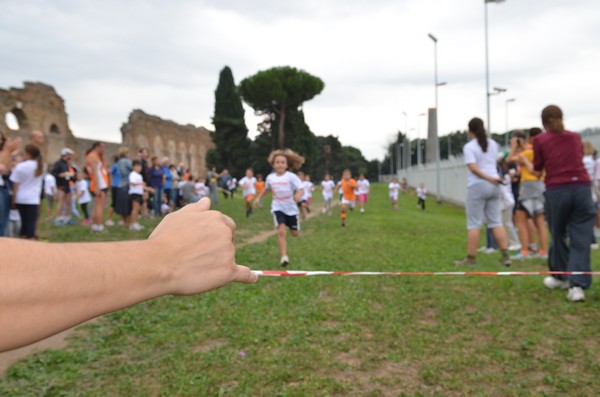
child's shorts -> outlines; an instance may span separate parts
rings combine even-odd
[[[143,203],[143,196],[139,194],[130,194],[130,199],[132,203],[135,202],[139,203],[141,206]]]
[[[277,228],[280,224],[284,224],[291,230],[300,231],[300,224],[298,219],[298,215],[288,215],[280,211],[273,211],[273,215],[275,226]]]

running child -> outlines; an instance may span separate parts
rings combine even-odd
[[[91,221],[90,215],[88,209],[88,205],[92,200],[91,195],[89,189],[88,180],[87,182],[85,174],[82,170],[77,173],[77,180],[75,184],[75,192],[77,199],[78,204],[79,204],[84,215],[84,219],[81,223],[82,226],[90,225]]]
[[[311,205],[312,195],[315,189],[313,183],[312,183],[310,175],[306,174],[304,178],[303,185],[306,202],[307,207],[306,208],[308,213],[310,213],[311,209]]]
[[[388,186],[391,205],[393,209],[398,209],[398,199],[399,191],[401,188],[400,184],[398,182],[398,178],[394,177]]]
[[[425,187],[424,183],[420,183],[416,190],[416,193],[418,197],[418,201],[417,205],[418,207],[420,206],[422,210],[425,210],[425,202],[427,194],[427,191]]]
[[[257,180],[255,184],[256,194],[260,195],[264,189],[265,183],[263,179],[262,174],[257,174],[256,177]],[[262,199],[262,197],[259,201],[259,207],[261,207],[261,209],[263,204]]]
[[[346,213],[347,209],[353,210],[355,205],[356,196],[355,194],[355,190],[358,186],[356,181],[351,176],[351,172],[349,169],[345,169],[342,174],[342,178],[338,184],[342,190],[341,209],[341,226],[344,227],[346,226]]]
[[[331,216],[331,206],[335,188],[335,184],[331,178],[331,174],[326,174],[323,181],[321,183],[323,199],[324,199],[325,205],[322,211],[323,213],[327,213]]]
[[[303,190],[303,194],[301,198],[297,203],[300,212],[300,216],[301,220],[305,220],[306,218],[306,214],[310,212],[308,205],[308,192],[306,188],[305,189],[305,184],[306,176],[304,172],[300,171],[297,174],[297,175],[301,181],[302,186]]]
[[[269,156],[268,161],[272,166],[274,171],[267,176],[264,189],[255,199],[255,203],[258,203],[267,190],[271,190],[272,194],[271,210],[278,233],[278,243],[281,256],[280,265],[286,267],[290,261],[287,252],[286,229],[289,229],[291,234],[295,237],[299,236],[300,229],[300,225],[298,217],[299,212],[297,202],[301,200],[303,193],[302,182],[298,176],[288,171],[288,168],[295,169],[299,169],[304,162],[304,158],[291,150],[288,149],[284,150],[274,150]]]
[[[364,174],[361,173],[357,182],[358,187],[357,189],[357,193],[361,208],[359,212],[364,213],[365,211],[365,205],[367,202],[370,189],[370,185],[369,180],[365,178]]]
[[[243,198],[245,203],[246,209],[246,217],[248,217],[252,214],[253,208],[252,204],[256,193],[256,179],[254,176],[252,167],[246,170],[245,176],[237,183],[242,187],[243,191]]]

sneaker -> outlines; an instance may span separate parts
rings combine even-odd
[[[483,246],[479,248],[478,249],[477,251],[482,253],[486,252],[488,248],[485,246]]]
[[[494,248],[487,248],[484,252],[484,253],[489,254],[493,254],[498,252],[498,250]]]
[[[364,213],[365,211],[364,207],[363,209],[362,207],[360,210],[361,213]]]
[[[110,219],[106,221],[105,224],[106,226],[111,227],[115,225],[114,221]]]
[[[145,227],[139,224],[140,223],[136,223],[129,226],[129,230],[139,231],[143,229]]]
[[[282,256],[280,260],[280,264],[282,267],[286,267],[289,263],[289,259],[287,255],[286,256]]]
[[[513,244],[508,247],[509,252],[510,251],[517,251],[521,250],[522,246],[519,244]]]
[[[122,226],[126,224],[125,223],[122,219],[118,221],[118,225]]]
[[[546,288],[551,289],[566,289],[570,286],[569,285],[568,281],[564,280],[560,280],[554,277],[550,276],[544,278],[543,283]]]
[[[456,260],[454,263],[455,266],[460,266],[465,265],[472,266],[476,265],[476,258],[475,258],[468,256],[463,259],[459,260]]]
[[[535,254],[534,255],[535,258],[547,260],[548,258],[548,253],[540,250]]]
[[[501,259],[500,258],[501,265],[505,266],[506,267],[510,267],[512,263],[511,257],[507,255],[503,255]]]
[[[90,225],[91,221],[90,219],[84,219],[81,223],[82,226],[86,226]]]
[[[75,223],[75,221],[71,218],[70,218],[63,223],[70,225],[74,225]]]
[[[585,296],[584,292],[582,288],[577,286],[575,286],[568,289],[567,299],[572,302],[574,302],[585,301]]]
[[[519,252],[514,255],[513,254],[510,258],[513,260],[517,260],[518,261],[531,259],[534,256],[529,254],[530,253],[525,254],[521,251],[519,251]]]
[[[53,224],[55,225],[53,226],[64,226],[64,223],[62,219],[58,219],[54,220]]]

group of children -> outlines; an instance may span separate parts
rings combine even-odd
[[[296,174],[290,171],[299,170],[304,163],[304,158],[290,149],[272,151],[267,161],[273,166],[273,172],[268,175],[263,186],[253,175],[252,169],[248,169],[244,178],[239,181],[238,185],[242,187],[247,216],[251,215],[254,207],[262,204],[262,199],[268,190],[272,193],[271,211],[277,231],[279,251],[281,256],[280,265],[286,267],[290,261],[287,251],[287,230],[294,238],[300,235],[300,220],[304,220],[310,211],[312,195],[315,189],[310,177],[301,171]],[[370,182],[361,174],[357,180],[352,177],[351,170],[347,169],[343,171],[341,180],[335,184],[330,174],[326,174],[321,184],[324,203],[323,214],[331,214],[334,193],[337,189],[340,196],[340,210],[341,226],[345,228],[347,219],[347,212],[354,210],[357,200],[360,205],[360,212],[364,214],[370,188]],[[396,178],[389,186],[392,205],[397,209],[398,193],[402,188]],[[424,211],[425,207],[426,190],[422,183],[416,191],[419,198],[418,204]]]

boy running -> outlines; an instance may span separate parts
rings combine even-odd
[[[321,183],[323,199],[324,199],[325,205],[322,212],[331,215],[331,207],[335,186],[335,184],[331,178],[330,174],[326,174],[323,181]]]
[[[253,208],[252,203],[254,198],[256,194],[256,190],[255,186],[257,181],[254,176],[252,168],[248,168],[246,171],[245,176],[237,183],[242,187],[243,191],[243,197],[246,207],[246,217],[248,217],[252,214]]]
[[[268,189],[272,191],[272,199],[271,210],[278,233],[278,243],[281,256],[280,265],[286,267],[290,261],[287,255],[286,229],[290,229],[291,234],[295,237],[299,236],[300,226],[298,215],[299,211],[296,203],[301,200],[303,193],[302,182],[298,176],[288,171],[288,168],[297,169],[301,167],[304,162],[304,158],[289,149],[284,150],[275,150],[269,156],[268,161],[273,167],[274,172],[268,175],[265,182],[265,189],[254,199],[257,204]]]
[[[342,174],[342,178],[338,184],[342,190],[341,207],[341,226],[344,227],[346,226],[346,211],[348,207],[352,210],[354,209],[356,199],[355,190],[358,186],[356,180],[352,179],[351,175],[351,171],[349,169],[345,169]]]

